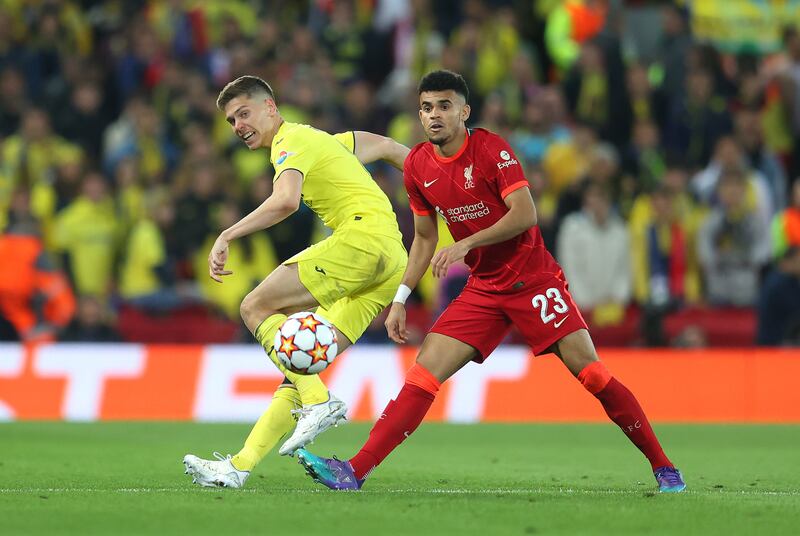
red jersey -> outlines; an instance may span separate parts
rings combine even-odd
[[[529,186],[520,164],[509,145],[499,136],[484,129],[468,129],[464,144],[453,156],[445,158],[436,153],[433,144],[426,142],[419,144],[412,149],[404,164],[404,180],[412,211],[418,215],[428,215],[435,211],[445,220],[454,239],[458,241],[489,227],[503,217],[509,210],[503,199],[517,189]],[[472,272],[467,285],[486,291],[502,291],[533,287],[546,282],[561,272],[560,267],[546,249],[538,225],[504,242],[472,249],[464,259]]]

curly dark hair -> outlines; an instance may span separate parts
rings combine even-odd
[[[419,94],[430,91],[443,91],[452,90],[464,97],[465,101],[469,102],[469,91],[465,80],[460,74],[447,70],[438,70],[429,73],[422,78],[417,89]]]

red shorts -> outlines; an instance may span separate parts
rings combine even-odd
[[[481,356],[475,360],[481,362],[502,342],[512,325],[515,325],[537,356],[563,337],[580,329],[587,329],[587,325],[568,291],[568,284],[563,278],[553,277],[550,281],[536,287],[508,293],[489,292],[467,287],[443,312],[429,331],[451,337],[474,347]]]

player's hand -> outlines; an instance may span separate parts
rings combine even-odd
[[[433,276],[437,278],[441,278],[445,277],[450,266],[455,263],[463,261],[465,255],[469,252],[469,248],[463,241],[459,241],[450,246],[443,248],[436,253],[432,259],[431,264]]]
[[[227,240],[220,236],[215,242],[208,256],[209,275],[214,280],[222,284],[221,276],[231,275],[233,272],[225,269],[225,264],[227,260],[229,251]]]
[[[409,332],[406,327],[406,311],[404,305],[394,301],[392,304],[387,318],[385,324],[389,338],[395,342],[401,344],[406,343],[409,336]]]

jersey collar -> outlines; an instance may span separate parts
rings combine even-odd
[[[289,122],[284,119],[277,130],[273,139],[272,145],[274,145],[277,140],[280,140],[283,135],[285,135],[285,131],[289,126]]]
[[[455,154],[449,157],[446,157],[439,155],[434,146],[433,153],[435,158],[439,161],[444,163],[448,163],[456,160],[463,154],[467,147],[469,140],[470,134],[469,129],[465,129],[465,139],[462,145]]]

